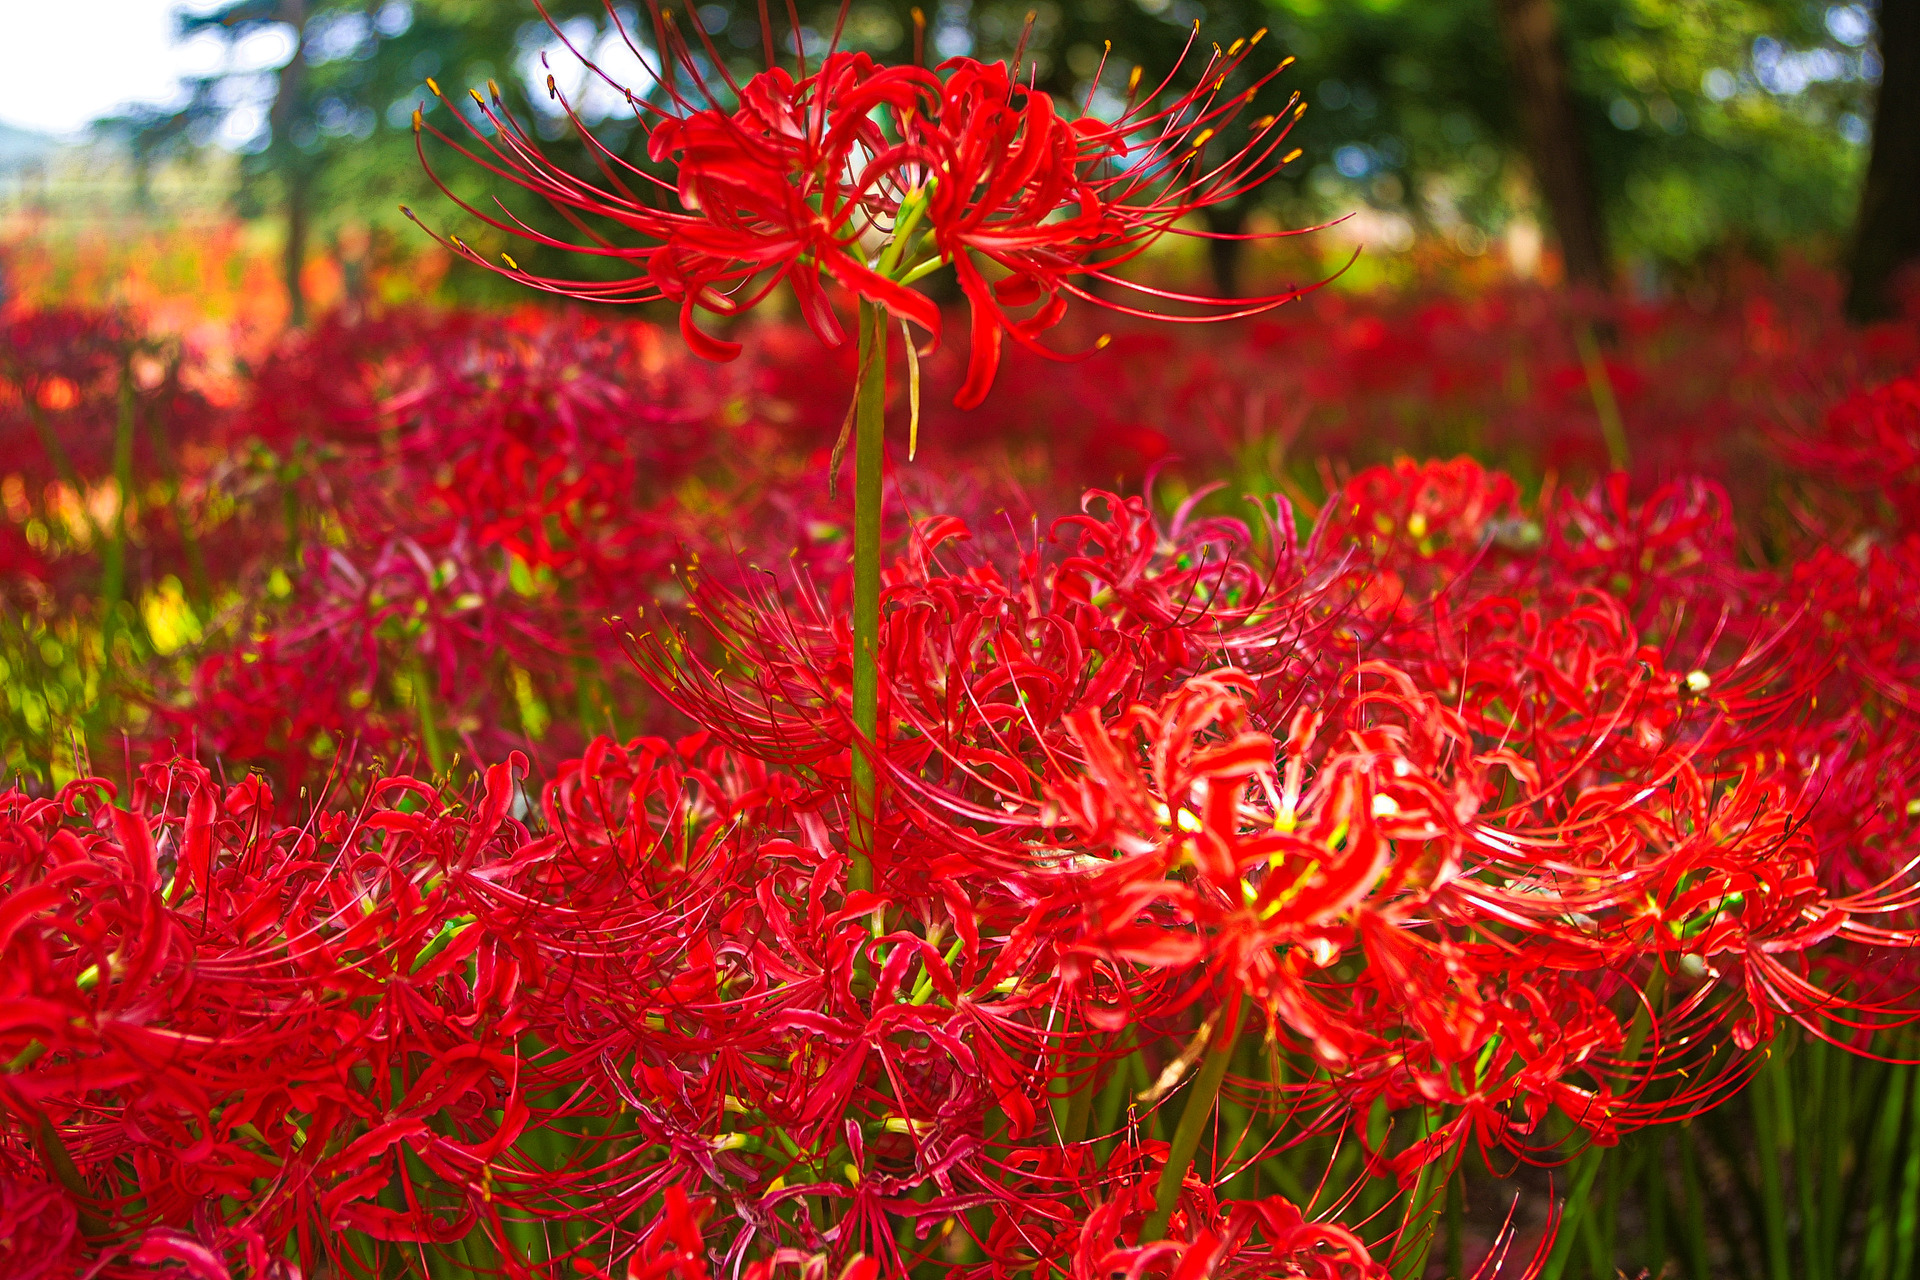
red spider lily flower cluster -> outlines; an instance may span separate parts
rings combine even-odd
[[[694,311],[741,315],[786,283],[809,327],[830,346],[845,340],[828,288],[834,284],[925,331],[929,350],[940,343],[938,306],[908,285],[941,266],[952,265],[973,313],[970,363],[954,402],[965,409],[983,401],[998,368],[1003,334],[1044,355],[1039,336],[1061,323],[1072,297],[1138,316],[1148,311],[1089,292],[1092,283],[1203,310],[1200,319],[1228,319],[1271,309],[1299,295],[1297,290],[1231,302],[1130,284],[1114,273],[1191,213],[1244,194],[1298,154],[1280,154],[1299,104],[1253,122],[1247,142],[1225,159],[1209,158],[1206,143],[1244,112],[1281,69],[1237,81],[1260,36],[1211,52],[1190,89],[1173,90],[1175,72],[1144,95],[1136,73],[1117,118],[1062,114],[1050,95],[1021,82],[1020,67],[956,57],[935,68],[880,65],[865,54],[831,50],[812,69],[801,55],[797,76],[776,65],[740,85],[697,54],[655,10],[662,65],[648,67],[655,84],[622,91],[646,135],[649,160],[670,168],[669,178],[627,163],[593,138],[549,79],[549,92],[565,107],[603,172],[604,186],[586,181],[553,164],[498,97],[473,95],[483,121],[462,117],[475,145],[461,143],[416,115],[416,126],[495,174],[548,201],[578,226],[604,219],[610,232],[578,245],[535,232],[522,220],[461,206],[496,230],[591,256],[645,264],[644,274],[603,284],[552,278],[489,262],[455,237],[447,243],[464,257],[538,288],[598,301],[673,301],[688,348],[708,360],[732,360],[742,347],[701,330]]]
[[[266,543],[295,553],[240,580],[257,610],[246,634],[208,651],[183,689],[161,700],[148,737],[267,770],[285,791],[317,785],[340,759],[490,760],[520,748],[550,764],[579,751],[598,725],[648,723],[640,697],[606,676],[625,664],[607,620],[679,591],[675,571],[707,561],[709,573],[748,572],[743,560],[805,563],[835,554],[834,529],[812,515],[812,494],[794,480],[805,459],[773,425],[743,413],[752,384],[668,355],[669,341],[649,326],[600,327],[536,316],[480,328],[462,316],[434,323],[405,315],[353,330],[329,323],[284,349],[260,371],[257,399],[241,409],[282,489],[247,496],[313,512],[311,524],[266,529]]]
[[[1170,1087],[1210,1033],[1320,1069],[1228,1074],[1226,1094],[1284,1117],[1272,1144],[1348,1128],[1379,1170],[1404,1176],[1471,1143],[1545,1159],[1563,1123],[1600,1139],[1707,1105],[1740,1079],[1783,1015],[1828,1036],[1906,1017],[1867,952],[1913,944],[1910,829],[1878,833],[1895,867],[1883,883],[1841,885],[1853,831],[1821,810],[1826,776],[1860,788],[1897,755],[1898,732],[1869,736],[1861,720],[1906,722],[1917,632],[1876,593],[1912,588],[1902,561],[1825,562],[1721,615],[1697,628],[1698,585],[1735,573],[1713,492],[1684,486],[1639,504],[1607,491],[1541,511],[1469,463],[1361,475],[1300,542],[1280,509],[1259,553],[1248,529],[1106,496],[1012,561],[965,560],[959,521],[923,524],[888,575],[885,756],[894,780],[871,893],[845,890],[848,723],[845,625],[812,591],[749,602],[717,585],[696,588],[701,614],[734,649],[724,676],[666,630],[642,638],[638,656],[719,739],[596,741],[531,803],[519,759],[493,768],[467,804],[403,777],[293,817],[258,779],[228,787],[187,761],[146,766],[121,808],[101,780],[3,803],[7,1194],[21,1228],[125,1272],[168,1256],[204,1265],[372,1267],[388,1251],[460,1239],[506,1268],[612,1259],[639,1275],[887,1275],[940,1262],[967,1277],[1054,1266],[1070,1274],[1378,1276],[1395,1249],[1275,1196],[1223,1200],[1215,1186],[1231,1167],[1279,1157],[1222,1140],[1185,1182],[1166,1241],[1141,1239],[1166,1145],[1077,1111],[1141,1044],[1160,1044]],[[1419,1139],[1376,1142],[1364,1121],[1377,1107],[1427,1118]]]
[[[1847,496],[1842,502],[1820,512],[1824,523],[1844,528],[1865,514],[1867,525],[1884,524],[1901,533],[1912,533],[1920,516],[1920,374],[1909,374],[1876,387],[1857,391],[1830,409],[1820,431],[1798,435],[1782,432],[1782,452],[1789,461]]]
[[[1053,1267],[1069,1276],[1377,1275],[1416,1246],[1344,1203],[1345,1187],[1283,1199],[1245,1176],[1336,1136],[1403,1180],[1468,1146],[1549,1160],[1568,1128],[1600,1139],[1707,1106],[1737,1084],[1786,1019],[1851,1044],[1910,1016],[1914,762],[1920,557],[1897,496],[1890,515],[1773,571],[1742,558],[1723,492],[1695,481],[1635,492],[1625,481],[1523,504],[1512,481],[1468,463],[1378,467],[1339,485],[1308,527],[1282,505],[1256,528],[1107,495],[1030,540],[998,540],[985,516],[919,522],[886,575],[883,744],[890,780],[872,893],[846,891],[850,745],[844,546],[825,534],[777,589],[706,542],[703,566],[662,551],[707,501],[779,507],[739,543],[758,559],[822,517],[815,485],[741,480],[683,443],[733,412],[734,387],[661,377],[656,338],[527,324],[504,335],[447,335],[368,359],[366,384],[343,387],[306,484],[330,512],[258,646],[216,661],[199,695],[212,756],[0,799],[0,1266],[53,1274],[347,1274],[456,1249],[476,1271],[873,1279],[923,1265],[973,1279]],[[636,655],[702,735],[583,742],[542,790],[509,751],[513,669],[556,682],[612,653],[580,620],[634,608],[623,579],[649,590]],[[420,732],[416,679],[487,773],[470,796],[402,775],[325,786],[320,734],[398,753]],[[1170,1129],[1213,1041],[1235,1045],[1220,1096],[1264,1122],[1221,1129],[1186,1176],[1164,1239],[1146,1239]],[[281,752],[310,795],[239,772]],[[659,625],[672,588],[690,591],[704,628]],[[290,687],[338,718],[287,726]],[[641,410],[653,434],[635,444],[620,423]]]
[[[901,802],[877,892],[902,898],[970,863],[1019,879],[1070,980],[1061,1020],[1092,1035],[1250,997],[1266,1012],[1271,1036],[1320,1073],[1288,1091],[1326,1123],[1363,1125],[1375,1104],[1438,1113],[1424,1140],[1380,1155],[1404,1176],[1468,1141],[1542,1159],[1561,1141],[1550,1114],[1610,1143],[1627,1129],[1703,1109],[1739,1083],[1780,1016],[1845,1042],[1912,1016],[1885,983],[1875,990],[1853,964],[1866,948],[1912,946],[1913,885],[1902,861],[1873,884],[1833,886],[1831,868],[1854,865],[1842,810],[1816,840],[1823,777],[1903,776],[1891,759],[1912,723],[1903,690],[1915,632],[1897,623],[1871,666],[1834,643],[1875,600],[1856,565],[1815,608],[1784,608],[1797,588],[1735,569],[1727,523],[1710,490],[1682,486],[1630,507],[1620,487],[1561,505],[1543,531],[1503,479],[1460,464],[1369,473],[1334,498],[1311,542],[1292,550],[1277,519],[1278,562],[1249,561],[1245,536],[1217,525],[1156,531],[1136,503],[1068,527],[1091,551],[1015,580],[933,568],[931,546],[961,531],[933,525],[889,586],[887,751]],[[843,639],[822,613],[733,605],[715,592],[702,613],[724,619],[741,682],[692,668],[675,645],[643,649],[658,689],[743,748],[835,777],[845,766],[847,729],[819,711],[845,705]],[[1854,717],[1901,726],[1869,739]]]
[[[146,767],[122,809],[107,782],[87,778],[51,799],[0,799],[0,855],[11,891],[0,927],[7,968],[5,1206],[55,1276],[90,1254],[97,1275],[130,1275],[170,1258],[208,1276],[370,1269],[418,1244],[464,1240],[522,1275],[538,1251],[560,1264],[617,1256],[639,1275],[693,1275],[742,1264],[746,1274],[900,1274],[906,1258],[939,1256],[969,1209],[994,1209],[975,1275],[1049,1258],[1090,1279],[1115,1265],[1180,1266],[1182,1274],[1379,1275],[1359,1239],[1276,1198],[1225,1206],[1197,1186],[1180,1239],[1135,1257],[1128,1197],[1088,1199],[1091,1186],[1127,1187],[1155,1153],[1123,1144],[1099,1174],[1088,1150],[1061,1150],[1037,1130],[1047,1079],[1034,1060],[1058,986],[1012,895],[957,882],[876,940],[838,885],[846,859],[828,844],[817,791],[701,742],[600,741],[548,787],[535,834],[516,762],[494,767],[470,806],[449,806],[425,783],[384,779],[357,804],[282,823],[274,796],[255,778],[229,788],[185,761]],[[864,952],[876,963],[856,990],[853,959]]]

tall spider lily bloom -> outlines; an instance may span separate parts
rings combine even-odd
[[[1260,35],[1209,55],[1190,89],[1172,88],[1181,66],[1146,93],[1136,71],[1118,117],[1102,120],[1087,104],[1071,118],[1005,63],[955,57],[937,67],[883,66],[864,54],[832,50],[813,68],[770,67],[742,84],[708,77],[719,56],[699,57],[669,20],[661,20],[659,66],[628,40],[654,84],[638,90],[606,80],[631,105],[659,174],[629,163],[595,137],[549,75],[548,86],[601,171],[597,184],[560,168],[505,106],[495,85],[460,116],[472,141],[459,141],[416,112],[422,162],[448,196],[492,228],[542,245],[630,263],[641,270],[621,280],[586,281],[533,274],[507,256],[493,264],[456,236],[442,240],[457,255],[542,290],[598,302],[676,301],[688,347],[707,359],[732,360],[741,346],[704,332],[693,314],[742,315],[787,283],[808,325],[827,345],[840,346],[846,334],[825,287],[831,282],[925,332],[928,351],[942,336],[938,308],[909,285],[951,264],[972,310],[972,357],[955,405],[975,407],[993,384],[1003,333],[1045,355],[1037,337],[1063,320],[1071,297],[1139,317],[1161,313],[1091,293],[1092,282],[1200,313],[1159,318],[1218,321],[1263,312],[1299,296],[1301,289],[1229,301],[1129,284],[1113,274],[1166,234],[1196,234],[1177,225],[1190,214],[1244,195],[1299,154],[1281,149],[1303,103],[1253,122],[1239,151],[1215,160],[1207,147],[1283,72],[1289,58],[1237,88]],[[507,211],[488,212],[461,201],[439,180],[423,146],[425,134],[553,205],[581,233],[583,243],[557,239]]]
[[[544,290],[601,301],[674,300],[689,348],[710,359],[732,359],[741,347],[703,332],[693,313],[741,314],[788,282],[809,325],[830,346],[845,340],[825,282],[838,281],[859,299],[858,385],[840,443],[855,430],[852,722],[860,746],[853,759],[850,888],[870,888],[879,790],[876,762],[881,482],[889,318],[922,328],[930,350],[940,342],[939,310],[909,285],[951,264],[972,309],[972,352],[956,406],[980,404],[997,372],[1002,334],[1045,353],[1037,336],[1061,322],[1070,296],[1092,297],[1083,282],[1102,283],[1185,216],[1241,194],[1298,154],[1276,155],[1300,109],[1254,121],[1245,147],[1223,162],[1209,164],[1204,149],[1287,64],[1225,93],[1259,43],[1258,35],[1208,57],[1193,89],[1173,91],[1173,73],[1143,97],[1137,72],[1117,120],[1063,119],[1050,96],[1019,82],[1024,42],[1009,66],[953,58],[936,69],[886,66],[834,48],[810,71],[801,41],[793,75],[777,65],[737,85],[703,32],[701,58],[653,0],[658,66],[635,46],[608,0],[608,16],[654,83],[637,95],[581,60],[631,104],[653,161],[670,169],[672,180],[634,166],[595,139],[549,76],[549,91],[575,125],[605,180],[600,186],[558,168],[505,107],[496,88],[472,95],[482,120],[463,115],[474,149],[416,117],[416,138],[429,131],[468,158],[550,202],[588,241],[578,245],[542,233],[502,207],[499,217],[462,205],[492,227],[537,243],[645,265],[645,274],[601,285],[532,275],[506,255],[497,267],[451,236],[454,252]],[[1300,291],[1227,303],[1147,287],[1145,297],[1205,307],[1200,319],[1241,317],[1282,305]],[[917,362],[909,451],[917,434]],[[989,285],[983,262],[1004,276]]]
[[[488,128],[463,115],[476,147],[458,142],[416,113],[416,133],[430,133],[471,160],[550,202],[588,241],[576,244],[545,235],[510,213],[490,214],[452,198],[488,225],[546,246],[633,263],[643,272],[624,279],[596,282],[535,276],[503,254],[503,266],[487,263],[458,236],[444,240],[454,252],[545,291],[603,302],[675,301],[681,306],[681,333],[694,353],[711,360],[731,360],[742,348],[706,333],[693,319],[696,307],[725,317],[746,312],[786,282],[815,333],[831,346],[844,342],[844,332],[823,289],[828,279],[937,335],[940,315],[930,300],[875,271],[861,254],[861,241],[897,213],[904,192],[894,180],[879,116],[909,114],[929,101],[937,82],[918,67],[881,67],[864,54],[836,52],[799,80],[778,66],[730,90],[738,105],[729,112],[697,77],[705,106],[699,106],[655,73],[667,105],[621,88],[647,131],[648,158],[671,169],[673,182],[628,163],[593,137],[549,76],[549,89],[576,127],[605,179],[601,186],[576,177],[551,161],[490,85],[490,97],[471,95]],[[587,224],[586,216],[604,220],[625,244]],[[422,146],[421,162],[440,184]]]
[[[1180,220],[1209,206],[1233,200],[1273,175],[1299,152],[1279,153],[1304,104],[1294,95],[1285,112],[1253,121],[1243,146],[1222,160],[1209,159],[1207,147],[1293,59],[1287,59],[1231,94],[1225,92],[1265,32],[1222,53],[1216,46],[1192,90],[1168,93],[1174,75],[1143,96],[1136,70],[1123,112],[1108,122],[1086,109],[1073,119],[1060,115],[1050,95],[1020,83],[1018,67],[958,58],[945,63],[938,117],[915,122],[915,139],[938,157],[926,179],[928,268],[951,262],[971,308],[972,342],[968,372],[954,402],[964,409],[982,402],[997,371],[1002,333],[1044,356],[1054,356],[1037,338],[1064,318],[1071,297],[1133,316],[1193,322],[1232,319],[1267,311],[1303,293],[1298,289],[1260,297],[1226,300],[1132,284],[1115,273],[1166,234],[1194,234],[1179,227]],[[1094,294],[1090,282],[1199,312],[1178,316]]]

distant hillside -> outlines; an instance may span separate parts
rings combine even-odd
[[[16,127],[0,121],[0,172],[12,171],[45,158],[60,147],[60,142],[49,135]]]

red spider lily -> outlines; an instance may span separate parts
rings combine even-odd
[[[88,1247],[117,1276],[169,1258],[205,1269],[276,1258],[370,1269],[389,1250],[464,1238],[522,1259],[526,1233],[556,1219],[614,1231],[655,1205],[654,1228],[617,1246],[637,1274],[698,1276],[726,1255],[760,1274],[784,1265],[897,1273],[912,1257],[893,1229],[993,1209],[979,1247],[1012,1258],[1038,1237],[1004,1227],[1026,1214],[1056,1224],[1056,1256],[1070,1259],[1091,1202],[1125,1172],[1087,1178],[1085,1151],[1040,1145],[1048,1047],[1063,1036],[1054,958],[1017,895],[988,877],[899,903],[898,930],[875,939],[818,812],[823,797],[791,778],[699,743],[599,741],[546,790],[541,837],[518,822],[520,761],[496,767],[464,808],[409,778],[381,780],[359,805],[283,825],[272,793],[255,778],[228,789],[187,763],[145,768],[124,811],[97,779],[72,786],[58,800],[0,799],[0,873],[14,890],[0,921],[10,1019],[0,1030],[7,1114],[0,1149],[11,1168],[71,1161],[69,1185],[24,1184],[6,1200],[19,1220],[79,1247],[71,1223],[107,1220]],[[1262,1256],[1366,1259],[1358,1240],[1275,1201],[1231,1213],[1198,1190],[1189,1275],[1255,1267]],[[544,1133],[574,1133],[570,1159],[543,1158]],[[855,955],[872,960],[870,987],[852,981]]]
[[[886,576],[885,762],[895,787],[872,892],[848,892],[845,579],[827,534],[789,586],[747,592],[711,547],[692,594],[718,636],[641,641],[711,732],[681,741],[592,742],[533,808],[510,767],[463,801],[424,783],[360,781],[313,805],[185,765],[143,771],[116,812],[81,785],[56,801],[15,791],[0,804],[2,1026],[0,1220],[74,1270],[268,1273],[293,1255],[343,1271],[419,1255],[463,1230],[474,1251],[580,1230],[607,1271],[818,1276],[1109,1268],[1162,1276],[1375,1267],[1413,1247],[1317,1221],[1319,1201],[1233,1203],[1221,1183],[1257,1149],[1384,1111],[1399,1121],[1368,1167],[1406,1175],[1468,1143],[1548,1160],[1558,1111],[1601,1140],[1710,1104],[1739,1082],[1784,1017],[1856,1047],[1910,1014],[1912,926],[1916,542],[1851,541],[1778,572],[1742,564],[1718,489],[1686,482],[1639,495],[1624,482],[1531,504],[1471,464],[1405,465],[1355,476],[1301,543],[1285,507],[1259,532],[1115,498],[1026,541],[944,519],[919,523]],[[480,680],[503,636],[558,636],[620,581],[666,589],[653,531],[688,527],[652,490],[631,525],[605,529],[650,464],[618,469],[619,417],[653,403],[663,438],[685,429],[678,403],[622,401],[588,366],[647,357],[516,336],[393,359],[395,397],[336,434],[357,460],[382,436],[403,456],[372,501],[342,501],[333,578],[298,578],[275,627],[301,646],[388,632],[374,662],[329,686],[316,659],[301,697],[333,698],[428,646],[483,734],[502,723]],[[1125,1071],[1192,1068],[1198,1035],[1250,986],[1288,1060],[1340,1069],[1335,1082],[1227,1073],[1221,1096],[1281,1122],[1188,1168],[1164,1243],[1140,1240],[1168,1145],[1145,1134],[1197,1081],[1143,1100]],[[825,521],[811,490],[766,483],[785,520]],[[671,476],[694,495],[729,472],[702,454]],[[258,691],[232,709],[269,729],[278,699]],[[777,522],[741,535],[747,555],[785,545]],[[1098,1090],[1123,1106],[1105,1121],[1073,1111]],[[415,712],[378,703],[396,741]],[[506,646],[516,664],[541,661],[539,640]],[[464,744],[497,758],[505,736]]]
[[[1278,1034],[1332,1072],[1341,1110],[1438,1105],[1449,1113],[1425,1141],[1381,1157],[1409,1172],[1466,1137],[1538,1158],[1547,1111],[1560,1110],[1602,1139],[1724,1097],[1752,1061],[1720,1046],[1766,1041],[1779,1014],[1821,1030],[1901,1016],[1817,958],[1843,943],[1909,945],[1912,935],[1881,923],[1911,909],[1902,877],[1842,894],[1821,891],[1817,866],[1840,851],[1812,845],[1803,830],[1814,789],[1773,752],[1796,736],[1828,661],[1799,653],[1798,613],[1691,613],[1733,571],[1712,495],[1669,489],[1643,507],[1617,493],[1563,506],[1551,533],[1501,536],[1539,517],[1517,508],[1506,482],[1458,465],[1367,474],[1334,500],[1308,547],[1260,570],[1220,528],[1166,538],[1121,503],[1109,519],[1066,522],[1089,554],[1021,565],[1019,580],[938,566],[960,528],[931,521],[888,576],[886,749],[903,815],[883,848],[881,891],[911,896],[931,877],[979,866],[1024,883],[1089,1027],[1125,1026],[1245,988],[1268,1009]],[[659,689],[743,747],[836,774],[848,741],[843,719],[846,641],[810,603],[741,605],[711,591],[701,600],[754,680],[737,686],[702,669],[683,644],[645,650]],[[1403,500],[1441,486],[1490,498],[1422,529]],[[1582,577],[1630,591],[1655,637],[1642,637],[1626,605]],[[1381,563],[1405,569],[1389,594],[1377,582]],[[1205,674],[1214,655],[1234,657],[1245,670]],[[1357,527],[1364,558],[1340,530]]]
[[[144,1248],[238,1253],[305,1237],[365,1255],[397,1240],[514,1239],[519,1226],[560,1217],[610,1224],[662,1207],[639,1264],[669,1274],[730,1262],[844,1269],[856,1251],[890,1270],[923,1256],[895,1230],[958,1222],[1003,1270],[1050,1258],[1196,1274],[1377,1266],[1334,1227],[1222,1205],[1197,1169],[1164,1246],[1128,1238],[1155,1158],[1144,1144],[1097,1168],[1084,1140],[1047,1141],[1055,1072],[1090,1090],[1109,1071],[1113,1025],[1191,1027],[1226,990],[1252,992],[1283,1047],[1340,1070],[1333,1080],[1290,1086],[1310,1127],[1383,1106],[1436,1113],[1426,1138],[1373,1152],[1378,1167],[1409,1173],[1464,1140],[1536,1154],[1548,1108],[1602,1137],[1708,1101],[1740,1077],[1745,1057],[1717,1048],[1727,1026],[1757,1044],[1777,1014],[1842,1023],[1862,998],[1817,965],[1821,951],[1910,940],[1873,919],[1910,908],[1900,890],[1823,891],[1812,828],[1795,826],[1805,790],[1780,766],[1731,782],[1802,679],[1765,646],[1714,662],[1705,699],[1605,594],[1535,581],[1514,553],[1432,588],[1448,612],[1367,611],[1345,603],[1354,550],[1324,533],[1264,564],[1222,521],[1156,528],[1142,502],[1061,524],[1067,554],[956,568],[958,526],[926,525],[889,576],[890,766],[906,800],[889,822],[874,894],[849,894],[831,831],[847,785],[830,767],[791,773],[703,741],[596,743],[546,791],[541,836],[518,825],[515,771],[500,767],[464,811],[407,780],[384,783],[361,809],[282,826],[257,782],[226,790],[189,766],[147,771],[127,811],[18,798],[5,839],[21,922],[5,943],[18,997],[45,1005],[9,1039],[11,1115],[47,1115],[85,1184],[77,1209],[123,1215]],[[843,646],[822,615],[770,615],[736,638],[757,695],[701,708],[724,735],[816,767],[847,748],[832,717],[787,715],[781,701],[833,695]],[[227,1224],[193,1222],[191,1205],[289,1166],[302,1170]],[[581,1133],[576,1159],[542,1160],[530,1133]],[[37,1159],[33,1126],[5,1138],[17,1160]],[[88,1110],[72,1095],[74,1063],[86,1063]],[[1880,670],[1903,670],[1898,642],[1882,647]],[[1386,659],[1350,665],[1360,642]]]
[[[1856,392],[1830,410],[1819,434],[1784,437],[1782,451],[1790,462],[1855,495],[1879,499],[1893,527],[1906,533],[1920,526],[1920,374],[1909,374],[1878,387]]]
[[[48,1280],[73,1274],[77,1261],[75,1253],[80,1240],[78,1216],[70,1199],[55,1187],[44,1182],[20,1180],[0,1174],[0,1265],[7,1275],[23,1280]]]
[[[1173,76],[1142,97],[1137,74],[1118,118],[1062,117],[1050,95],[1021,84],[1018,68],[955,57],[936,69],[880,66],[864,54],[830,51],[813,71],[773,67],[743,84],[710,84],[692,52],[670,23],[660,23],[667,66],[649,69],[656,85],[624,93],[647,135],[649,159],[671,167],[672,182],[624,162],[573,119],[604,174],[604,187],[555,167],[499,100],[472,95],[489,129],[463,115],[477,152],[416,116],[416,128],[558,208],[585,231],[584,216],[606,219],[615,230],[575,245],[535,231],[519,219],[462,207],[496,229],[551,247],[647,265],[644,275],[603,284],[562,280],[488,263],[456,237],[454,252],[541,289],[603,301],[674,300],[689,349],[710,360],[733,359],[742,348],[701,331],[693,310],[740,315],[787,282],[810,328],[831,346],[845,338],[825,285],[835,283],[940,341],[940,311],[907,285],[943,265],[953,265],[973,311],[971,361],[955,405],[977,406],[993,382],[1003,333],[1045,355],[1037,336],[1059,324],[1073,296],[1137,316],[1155,313],[1100,298],[1076,281],[1118,284],[1156,300],[1208,308],[1197,320],[1258,314],[1299,296],[1300,290],[1229,302],[1127,284],[1112,273],[1197,211],[1242,195],[1296,155],[1277,156],[1298,110],[1256,120],[1244,147],[1222,161],[1208,160],[1205,148],[1281,71],[1259,74],[1248,88],[1225,89],[1259,44],[1259,35],[1209,56],[1190,90],[1172,91]],[[1006,273],[990,286],[976,258]],[[889,247],[871,258],[867,245],[877,237]]]

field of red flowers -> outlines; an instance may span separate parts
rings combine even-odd
[[[0,636],[7,784],[0,812],[0,1275],[1070,1277],[1598,1275],[1907,1276],[1916,1262],[1920,1148],[1912,947],[1920,837],[1920,331],[1842,326],[1829,278],[1791,269],[1651,306],[1582,307],[1532,285],[1387,300],[1326,293],[1198,335],[1122,325],[1104,353],[1064,367],[1010,350],[984,406],[963,416],[926,397],[916,459],[888,456],[872,878],[851,881],[851,495],[829,479],[855,361],[774,320],[741,331],[741,361],[708,366],[651,324],[572,312],[386,314],[324,321],[249,366],[217,370],[123,314],[42,308],[0,318]],[[962,360],[896,357],[885,394],[958,385]]]

